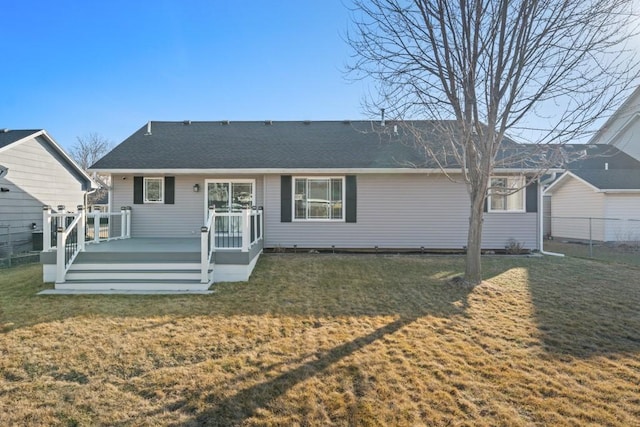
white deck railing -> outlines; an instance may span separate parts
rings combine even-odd
[[[87,212],[78,205],[78,212],[66,212],[64,206],[58,206],[58,213],[53,213],[50,206],[43,206],[43,252],[57,247],[58,237],[58,229],[61,227],[67,227],[77,216],[84,215],[84,241],[97,243],[98,242],[116,239],[131,238],[131,207],[122,207],[120,212],[113,213],[103,212]]]
[[[77,206],[77,212],[66,212],[64,206],[58,206],[58,212],[53,213],[50,206],[43,206],[43,252],[56,248],[56,282],[63,283],[65,279],[66,273],[78,254],[78,253],[84,251],[86,242],[96,242],[127,238],[131,237],[131,207],[122,207],[120,213],[108,213],[96,212],[86,213],[82,206]]]
[[[243,252],[248,252],[256,244],[263,239],[263,208],[244,208],[239,212],[219,212],[214,209],[210,209],[206,224],[201,229],[201,280],[203,284],[209,282],[209,268],[213,254],[218,249],[233,250],[239,250]]]

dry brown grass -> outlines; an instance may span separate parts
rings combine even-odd
[[[470,291],[444,284],[463,269],[462,258],[452,257],[294,255],[263,255],[250,283],[218,284],[216,293],[208,296],[33,296],[42,287],[37,266],[2,270],[0,280],[0,425],[249,425],[373,425],[581,425],[638,425],[640,421],[640,270],[575,259],[494,257],[485,259],[486,283]]]

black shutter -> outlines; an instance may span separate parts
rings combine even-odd
[[[486,213],[488,212],[488,197],[489,196],[485,197],[483,208],[483,212]]]
[[[136,204],[143,204],[143,177],[141,176],[134,176],[133,189],[133,203]]]
[[[175,204],[175,177],[164,177],[164,188],[165,192],[164,197],[164,204]]]
[[[355,175],[347,175],[345,179],[345,201],[346,205],[345,210],[345,221],[348,223],[357,223],[357,183]]]
[[[533,182],[526,187],[526,212],[538,212],[538,186],[537,182]]]
[[[292,222],[292,176],[288,175],[282,175],[281,178],[281,222]]]

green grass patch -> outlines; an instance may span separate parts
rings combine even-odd
[[[0,271],[0,408],[0,425],[450,425],[634,425],[640,417],[640,309],[640,288],[637,268],[572,258],[485,257],[485,283],[471,290],[449,285],[446,280],[463,272],[463,257],[347,255],[272,255],[262,255],[250,282],[217,284],[213,295],[169,296],[35,296],[43,288],[40,266],[29,265]]]

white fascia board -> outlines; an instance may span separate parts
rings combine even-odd
[[[620,115],[631,103],[636,96],[640,95],[640,86],[638,86],[629,96],[609,118],[605,122],[596,133],[594,136],[587,141],[587,145],[592,144],[597,144],[597,141],[601,136],[615,120],[617,120]],[[609,143],[609,144],[616,145],[611,143],[611,141],[615,140],[616,133]],[[634,116],[638,114],[636,113]],[[627,126],[625,125],[623,128]]]
[[[267,168],[245,169],[103,169],[97,168],[90,170],[100,173],[123,174],[149,174],[153,173],[162,174],[188,175],[201,174],[251,175],[262,174],[446,174],[452,174],[461,173],[461,168],[450,168],[446,169],[434,168],[332,168]],[[508,168],[502,168],[493,170],[494,174],[506,173],[513,174],[521,174],[536,173],[540,171],[536,169]],[[559,172],[562,170],[549,170]]]
[[[567,171],[548,187],[544,192],[545,196],[548,193],[553,193],[553,189],[560,186],[562,181],[563,182],[568,179],[573,178],[577,180],[590,188],[596,192],[602,191],[597,187],[588,182],[571,172]]]
[[[98,184],[93,180],[91,176],[78,165],[65,151],[62,147],[58,145],[52,137],[44,129],[35,132],[10,144],[0,149],[1,152],[9,148],[29,140],[42,136],[49,144],[59,154],[80,174],[90,183],[91,190],[99,188]]]
[[[41,131],[36,131],[33,133],[11,143],[2,147],[0,147],[0,153],[9,149],[9,148],[36,137],[42,135],[44,131],[45,130],[39,130]]]
[[[640,193],[640,189],[603,189],[598,191],[601,193],[618,194],[629,194]]]

